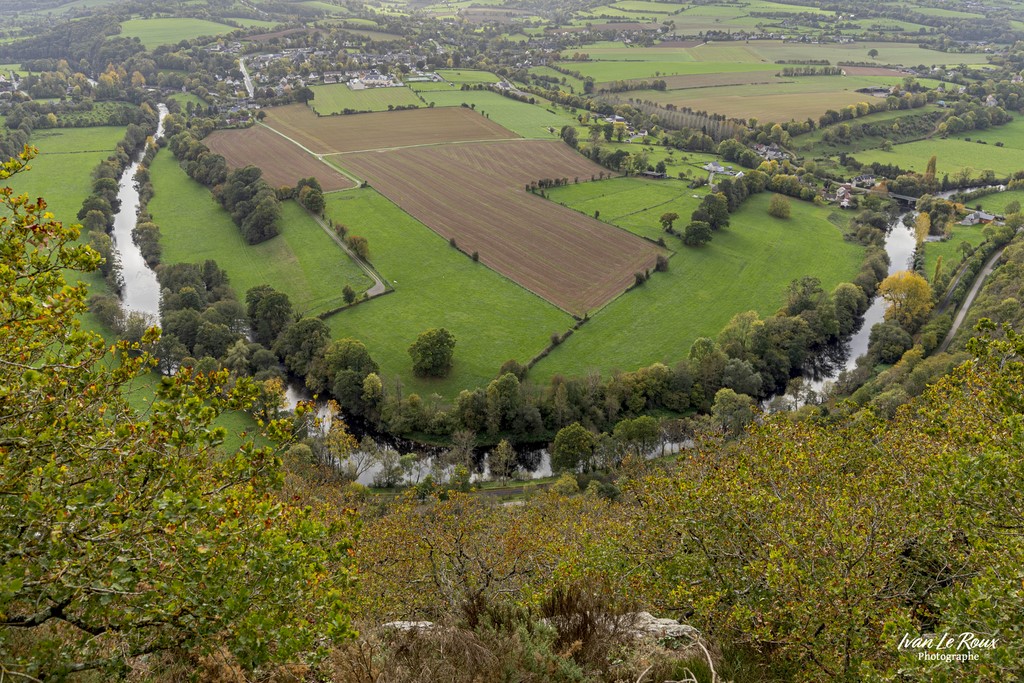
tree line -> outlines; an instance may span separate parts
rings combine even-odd
[[[262,170],[252,165],[228,171],[224,157],[209,150],[194,133],[195,128],[184,129],[184,120],[172,115],[167,123],[169,140],[168,145],[189,176],[213,190],[214,195],[230,214],[248,244],[257,244],[272,238],[279,233],[280,207],[276,192],[262,177]]]

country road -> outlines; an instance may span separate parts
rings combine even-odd
[[[963,323],[969,310],[986,279],[991,273],[994,268],[996,262],[1002,255],[1005,249],[1005,247],[993,254],[983,267],[976,278],[973,285],[961,306],[950,330],[938,349],[938,352],[946,352],[955,335]]]

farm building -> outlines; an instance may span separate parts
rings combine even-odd
[[[988,224],[995,220],[996,216],[982,211],[974,211],[958,223],[959,225],[970,226],[981,224]]]

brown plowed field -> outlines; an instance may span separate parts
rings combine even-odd
[[[265,123],[317,154],[328,154],[437,143],[509,139],[520,137],[469,108],[427,108],[391,112],[319,117],[305,105],[297,104],[267,109]]]
[[[459,248],[466,253],[478,252],[480,261],[568,312],[579,314],[595,309],[625,290],[634,281],[634,273],[654,267],[658,247],[629,233],[524,191],[526,183],[544,178],[588,179],[604,170],[557,141],[525,140],[418,147],[343,155],[338,161],[443,237],[456,239]]]
[[[246,129],[229,129],[215,131],[202,141],[214,152],[223,155],[230,167],[237,168],[252,164],[262,169],[264,178],[272,187],[293,186],[302,178],[316,177],[325,191],[333,191],[354,187],[353,181],[278,134],[261,126],[254,126]]]

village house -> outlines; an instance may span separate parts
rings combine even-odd
[[[971,213],[957,224],[959,225],[970,226],[981,224],[989,224],[995,220],[996,216],[979,210]]]

